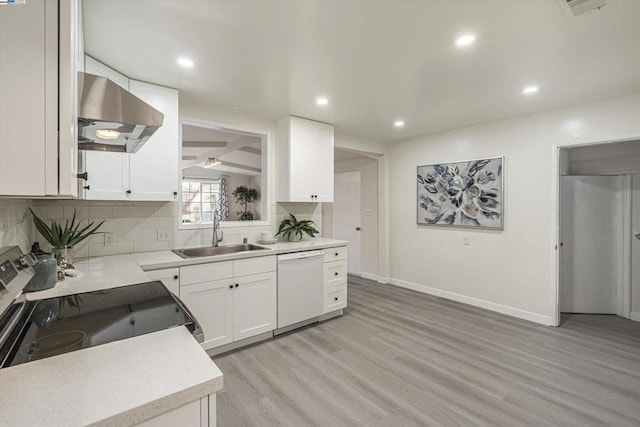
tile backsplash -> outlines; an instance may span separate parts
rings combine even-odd
[[[195,229],[177,229],[178,207],[177,202],[134,202],[67,200],[34,200],[22,201],[22,205],[6,209],[18,215],[17,211],[21,211],[29,226],[21,228],[21,237],[29,248],[32,240],[39,240],[43,249],[48,249],[48,244],[32,229],[30,215],[23,212],[29,206],[45,220],[71,218],[75,209],[77,217],[86,222],[92,221],[97,222],[106,221],[100,230],[110,234],[106,240],[104,234],[95,235],[75,248],[75,256],[81,258],[91,256],[97,256],[204,246],[210,244],[212,237],[212,231],[210,227]],[[269,230],[275,233],[280,222],[291,212],[299,219],[309,219],[315,221],[318,231],[322,226],[322,216],[321,205],[317,203],[274,203],[271,208],[271,220],[269,225],[244,225],[236,223],[222,226],[224,234],[223,244],[241,243],[245,236],[252,242],[258,241],[261,231]],[[168,241],[159,241],[159,233],[168,234]]]
[[[31,249],[32,233],[33,227],[28,208],[32,201],[20,199],[0,199],[0,247],[18,245],[23,251],[27,251]]]

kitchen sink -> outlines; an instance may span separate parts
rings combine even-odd
[[[271,249],[256,245],[250,244],[235,244],[231,245],[225,245],[214,247],[205,247],[182,249],[175,249],[171,251],[184,258],[195,258],[229,254],[241,252],[261,250],[271,250]]]

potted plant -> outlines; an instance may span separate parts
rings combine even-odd
[[[95,222],[91,222],[87,225],[81,228],[81,221],[76,221],[76,209],[71,219],[67,219],[64,223],[53,220],[49,226],[29,208],[33,218],[34,225],[38,231],[51,246],[51,250],[55,257],[60,267],[67,268],[69,251],[76,245],[94,234],[102,233],[97,231],[103,224],[104,220],[96,225]]]
[[[254,203],[258,199],[259,195],[257,189],[241,185],[236,188],[232,193],[235,198],[237,203],[243,205],[245,211],[238,211],[237,213],[240,221],[254,220],[254,215],[248,208],[249,203]]]
[[[290,213],[288,218],[281,222],[276,236],[281,235],[285,238],[291,241],[302,240],[303,233],[305,233],[311,237],[316,237],[314,236],[320,232],[313,226],[315,225],[314,221],[308,220],[304,220],[298,221],[294,215]]]

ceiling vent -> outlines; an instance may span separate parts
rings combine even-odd
[[[566,3],[574,17],[578,16],[591,11],[602,8],[606,4],[606,0],[560,0],[564,3]]]

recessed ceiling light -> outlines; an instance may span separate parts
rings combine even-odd
[[[405,122],[401,120],[398,120],[394,122],[394,126],[397,127],[403,127],[405,124]]]
[[[463,46],[467,46],[471,44],[475,41],[475,35],[470,34],[459,37],[456,41],[456,45],[461,47]]]
[[[329,102],[327,98],[321,97],[320,97],[316,99],[316,104],[319,105],[323,106],[328,105]]]
[[[538,92],[539,88],[538,86],[532,85],[533,86],[528,86],[523,89],[522,93],[526,95],[528,95],[533,94]]]
[[[194,66],[194,64],[193,60],[186,58],[182,57],[177,59],[178,64],[184,67],[188,67],[189,68]]]

